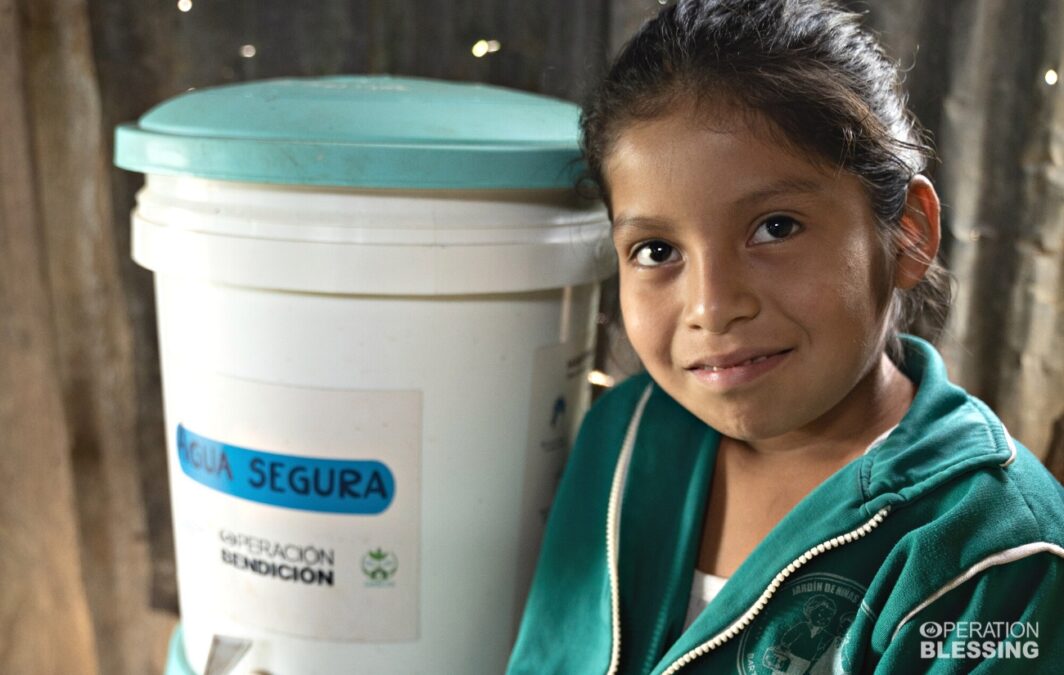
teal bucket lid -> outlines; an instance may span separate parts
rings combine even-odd
[[[535,189],[572,187],[583,169],[578,142],[579,107],[557,99],[481,84],[383,76],[339,76],[316,78],[275,79],[192,90],[162,103],[144,114],[138,122],[117,126],[115,140],[115,164],[121,168],[151,174],[174,174],[233,181],[403,189]]]

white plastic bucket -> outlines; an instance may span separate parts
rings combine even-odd
[[[605,212],[573,201],[569,190],[401,191],[248,183],[149,174],[133,215],[133,258],[155,272],[170,477],[185,654],[193,670],[202,674],[215,635],[252,641],[233,674],[437,673],[499,673],[505,668],[553,489],[572,433],[587,405],[599,279],[610,269]]]

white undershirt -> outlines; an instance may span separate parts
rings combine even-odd
[[[692,582],[687,613],[685,618],[684,629],[686,630],[722,589],[728,580],[728,578],[707,574],[695,569]],[[895,425],[876,438],[863,453],[866,454],[878,445],[885,441],[888,436],[898,427]]]
[[[685,630],[720,591],[728,580],[727,578],[707,574],[695,569],[687,613],[684,625]]]

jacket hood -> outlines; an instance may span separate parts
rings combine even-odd
[[[873,513],[886,506],[894,506],[917,499],[929,491],[966,473],[990,466],[1006,466],[1016,457],[1016,447],[1000,420],[980,401],[970,396],[962,389],[949,382],[942,359],[928,342],[912,336],[903,336],[905,359],[900,369],[917,385],[916,393],[908,412],[887,439],[860,459],[861,488],[866,512]]]

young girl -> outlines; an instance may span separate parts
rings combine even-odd
[[[942,360],[929,342],[903,334],[917,317],[943,315],[949,282],[935,260],[940,238],[939,200],[923,172],[930,152],[903,101],[896,67],[851,15],[826,2],[794,0],[680,0],[644,27],[623,50],[582,116],[585,156],[612,218],[625,329],[647,371],[610,391],[588,412],[557,495],[509,671],[513,673],[772,673],[1064,672],[1064,491],[1033,456],[1014,441],[989,408],[947,381]]]

